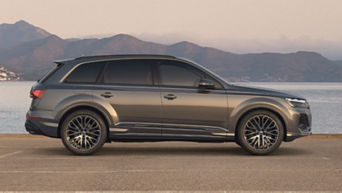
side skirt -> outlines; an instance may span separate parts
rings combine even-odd
[[[116,142],[152,142],[173,141],[178,141],[199,142],[211,142],[215,143],[220,142],[234,142],[236,137],[232,136],[208,136],[188,135],[166,135],[160,136],[162,135],[146,134],[131,134],[125,133],[127,134],[121,133],[116,133],[110,132],[110,140]]]

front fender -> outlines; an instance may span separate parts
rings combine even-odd
[[[232,96],[234,97],[229,97],[229,117],[230,123],[229,127],[234,133],[239,123],[239,120],[247,113],[251,111],[259,109],[263,109],[268,110],[274,112],[280,116],[280,117],[284,122],[286,129],[288,125],[288,117],[290,117],[290,113],[286,106],[282,103],[281,99],[270,97],[254,97],[256,96],[251,97],[245,96],[247,97],[235,96],[237,97]]]

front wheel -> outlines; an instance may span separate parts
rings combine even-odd
[[[106,126],[102,118],[96,113],[92,111],[86,110],[80,110],[74,112],[67,116],[62,125],[61,130],[61,137],[62,141],[66,148],[74,154],[79,155],[88,155],[92,154],[101,148],[104,144],[106,140],[107,136],[107,131]]]
[[[280,145],[283,139],[284,133],[284,128],[282,123],[278,117],[274,114],[268,111],[261,110],[257,111],[254,111],[246,115],[242,120],[239,125],[238,132],[238,142],[241,146],[244,149],[250,153],[256,155],[265,155],[270,153],[277,149]]]

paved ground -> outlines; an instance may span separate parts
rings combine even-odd
[[[60,140],[42,137],[0,135],[0,191],[44,191],[57,190],[61,191],[86,190],[127,190],[184,191],[196,190],[205,192],[211,190],[226,191],[256,191],[342,191],[342,136],[315,136],[299,139],[290,143],[283,143],[280,149],[271,156],[250,156],[233,143],[222,143],[218,144],[204,143],[163,142],[159,143],[116,143],[106,144],[103,150],[93,156],[81,157],[72,155],[65,150]]]

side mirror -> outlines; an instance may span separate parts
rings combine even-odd
[[[201,79],[199,83],[199,88],[212,89],[216,88],[215,87],[215,85],[213,81],[209,79]]]

